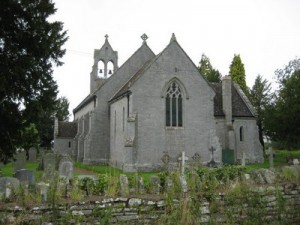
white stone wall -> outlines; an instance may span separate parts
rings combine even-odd
[[[108,102],[120,89],[132,75],[136,73],[141,67],[145,62],[155,56],[148,46],[144,44],[129,60],[120,67],[118,71],[113,74],[99,90],[95,93],[97,96],[97,105],[94,111],[94,116],[92,117],[91,126],[90,136],[87,142],[88,147],[85,153],[84,163],[90,164],[95,163],[107,163],[110,158],[110,114],[109,109]]]
[[[235,118],[233,124],[235,132],[236,146],[236,159],[241,160],[242,158],[243,151],[245,151],[246,157],[246,163],[254,163],[259,162],[259,163],[263,162],[263,150],[261,145],[259,141],[258,132],[258,128],[256,124],[256,119],[254,118]],[[240,141],[240,129],[241,125],[243,128],[243,141]]]
[[[132,111],[138,115],[137,130],[137,140],[136,144],[137,152],[137,167],[143,169],[154,168],[162,164],[161,158],[166,150],[174,162],[183,149],[190,159],[195,153],[199,153],[202,161],[206,162],[211,159],[211,155],[208,150],[213,141],[211,135],[216,135],[216,128],[214,114],[214,107],[213,98],[215,94],[214,92],[204,79],[198,72],[196,67],[185,54],[175,41],[173,42],[151,67],[136,82],[131,88],[132,92],[133,105]],[[173,78],[178,79],[184,86],[186,90],[183,99],[183,127],[173,128],[169,128],[165,126],[165,100],[162,96],[165,85]],[[219,147],[215,153],[215,160],[221,161],[221,150]]]
[[[75,147],[74,140],[73,138],[55,138],[54,145],[54,151],[59,153],[62,154],[67,154],[72,155],[72,151],[73,152]]]

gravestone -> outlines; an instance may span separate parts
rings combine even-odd
[[[167,171],[169,170],[169,167],[170,157],[168,153],[169,152],[164,152],[164,154],[161,159],[164,165],[164,169]]]
[[[210,167],[216,167],[217,165],[217,164],[214,159],[214,153],[216,150],[212,145],[211,148],[209,150],[211,153],[211,160],[212,161],[208,162],[207,166]]]
[[[159,194],[160,192],[161,187],[160,182],[161,182],[159,177],[157,176],[151,176],[150,179],[150,184],[151,188],[150,192],[153,194]]]
[[[0,199],[2,195],[3,196],[6,198],[8,198],[13,190],[15,190],[19,188],[20,184],[19,180],[17,178],[9,177],[0,177]]]
[[[299,161],[296,157],[296,159],[293,159],[293,165],[299,165]]]
[[[26,161],[26,155],[25,151],[21,152],[20,152],[15,155],[15,160],[13,164],[14,166],[14,170],[16,171],[22,169],[26,168],[25,167]]]
[[[31,162],[36,162],[37,155],[37,151],[36,148],[33,147],[29,149],[28,154],[29,156],[28,161]]]
[[[43,203],[47,201],[47,194],[50,184],[48,183],[41,182],[37,184],[40,190],[41,198]]]
[[[69,180],[72,179],[73,175],[73,162],[71,161],[61,161],[59,165],[59,176],[65,178],[67,183],[69,183]]]
[[[140,194],[144,194],[145,192],[145,187],[143,177],[139,177],[138,180],[138,191]]]
[[[184,175],[185,169],[185,161],[189,160],[187,159],[189,158],[185,156],[185,152],[184,151],[180,154],[182,155],[177,159],[180,161],[181,169],[181,175]]]
[[[129,193],[128,180],[127,176],[123,174],[121,174],[120,177],[120,192],[121,196],[128,196]]]
[[[45,154],[42,160],[43,160],[42,165],[43,163],[42,169],[44,170],[48,168],[46,167],[48,167],[55,170],[56,166],[56,155],[53,153],[47,153],[49,154]]]
[[[192,167],[197,168],[201,165],[201,157],[199,153],[195,153],[192,157],[192,162],[191,163]]]
[[[35,180],[34,171],[25,169],[20,169],[22,170],[17,170],[14,175],[14,177],[18,179],[21,183],[30,185],[34,185],[35,184]]]
[[[246,155],[244,150],[242,150],[242,154],[241,165],[244,166],[246,165]]]

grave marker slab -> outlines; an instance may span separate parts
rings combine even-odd
[[[16,171],[22,169],[26,168],[25,167],[26,161],[26,154],[23,150],[23,152],[17,153],[15,156],[16,162],[15,160],[13,164],[14,166],[14,170]]]
[[[14,175],[14,177],[18,179],[21,183],[24,183],[29,185],[33,185],[35,184],[35,180],[34,171],[25,169],[21,169],[21,170],[16,171]]]
[[[160,178],[157,176],[151,176],[150,179],[151,189],[151,193],[155,194],[159,194],[160,192],[161,187],[160,182]]]
[[[56,165],[56,155],[52,153],[47,153],[49,154],[45,154],[43,158],[43,168],[41,169],[45,170],[48,167],[53,168],[55,171]]]
[[[32,147],[32,148],[29,149],[28,154],[29,156],[28,161],[31,162],[36,162],[37,153],[37,149]]]
[[[128,180],[127,176],[123,174],[121,174],[120,177],[120,185],[121,189],[120,192],[121,196],[128,196],[129,193]]]
[[[61,161],[59,165],[59,176],[62,177],[66,178],[67,183],[69,183],[69,180],[72,179],[73,175],[73,162],[69,161]]]
[[[0,177],[0,196],[3,195],[1,196],[10,197],[6,195],[9,195],[7,188],[9,188],[11,192],[13,188],[14,189],[18,189],[20,185],[20,181],[16,178],[10,177]]]

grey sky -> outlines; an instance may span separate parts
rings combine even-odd
[[[275,70],[282,67],[300,54],[300,0],[209,0],[205,1],[199,0],[84,0],[54,0],[58,11],[52,19],[64,22],[64,27],[68,32],[69,40],[65,46],[67,52],[63,59],[65,63],[62,67],[56,68],[54,72],[54,78],[58,81],[60,95],[68,97],[70,104],[70,111],[79,104],[81,100],[89,94],[89,78],[93,61],[93,52],[95,48],[100,48],[104,42],[104,35],[108,33],[110,42],[114,50],[118,51],[119,57],[119,66],[139,48],[142,43],[140,36],[145,32],[149,37],[147,42],[151,49],[157,54],[164,49],[170,40],[172,32],[176,34],[177,40],[197,66],[203,52],[210,58],[212,65],[224,75],[228,74],[230,65],[234,54],[240,54],[245,67],[247,85],[251,87],[257,74],[261,75],[271,81]]]

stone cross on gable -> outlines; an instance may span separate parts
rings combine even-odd
[[[107,33],[105,36],[105,37],[107,40],[109,36],[108,35]]]
[[[141,39],[144,41],[142,42],[147,42],[145,41],[149,38],[148,37],[145,33],[141,36]]]
[[[181,174],[184,175],[185,163],[185,161],[189,160],[187,159],[189,158],[185,156],[185,152],[183,151],[181,155],[182,156],[177,159],[181,161]]]

